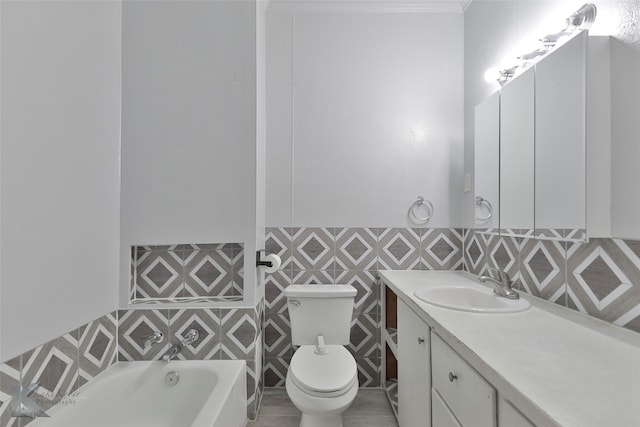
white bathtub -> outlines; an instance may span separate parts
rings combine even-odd
[[[78,396],[69,400],[74,403],[65,402],[47,411],[51,418],[40,418],[29,425],[47,427],[243,427],[246,422],[246,366],[244,361],[217,361],[130,362],[119,362],[102,373],[80,390]],[[173,371],[180,376],[176,385],[168,386],[165,382],[166,374]]]

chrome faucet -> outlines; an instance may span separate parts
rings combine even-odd
[[[491,282],[494,286],[494,293],[500,296],[510,299],[519,299],[519,293],[512,289],[512,283],[509,278],[508,274],[504,272],[494,268],[487,268],[487,275],[480,276],[479,279],[482,282]]]
[[[195,329],[190,329],[187,333],[183,335],[183,339],[179,342],[172,345],[161,358],[167,362],[171,360],[176,357],[182,350],[184,346],[190,345],[197,341],[199,337],[199,332]]]
[[[145,349],[150,347],[154,345],[155,344],[162,342],[162,341],[164,337],[163,333],[159,331],[155,331],[153,335],[147,338],[144,343],[144,347]]]

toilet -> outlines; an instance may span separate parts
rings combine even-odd
[[[290,285],[283,291],[287,301],[290,318],[293,345],[300,346],[292,357],[286,378],[286,390],[291,401],[302,413],[300,427],[343,427],[342,416],[355,399],[359,386],[355,359],[344,346],[350,342],[350,327],[356,289],[349,285]]]

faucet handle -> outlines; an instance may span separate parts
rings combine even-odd
[[[159,343],[163,340],[164,336],[164,334],[163,333],[159,331],[155,331],[152,335],[145,339],[144,346],[146,348],[153,346],[155,344]]]
[[[188,330],[183,336],[183,342],[182,340],[183,345],[189,345],[193,343],[199,339],[199,333],[197,329],[193,329]]]

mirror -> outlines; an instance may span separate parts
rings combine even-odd
[[[519,234],[519,229],[534,229],[534,223],[534,109],[535,101],[534,97],[535,77],[534,69],[530,68],[507,84],[501,91],[500,126],[500,232]]]
[[[583,32],[570,40],[509,82],[501,90],[476,107],[475,140],[475,190],[476,231],[491,232],[492,227],[498,228],[501,234],[530,236],[560,240],[583,241],[586,237],[586,61],[588,33]],[[498,214],[484,220],[489,203]]]
[[[586,224],[586,152],[586,49],[587,33],[583,32],[566,43],[537,63],[535,67],[535,225],[537,236],[554,236],[576,239],[584,239]]]
[[[500,153],[500,92],[497,92],[475,108],[475,121],[474,125],[475,141],[475,174],[474,178],[475,186],[475,204],[474,208],[475,222],[475,227],[478,232],[491,233],[497,232],[499,227],[499,198],[500,186],[499,175],[500,167],[499,163]]]

